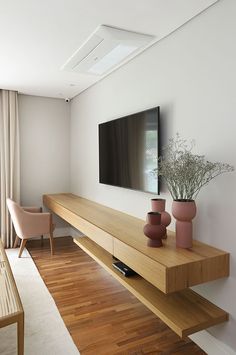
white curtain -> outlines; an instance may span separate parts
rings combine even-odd
[[[20,160],[19,137],[18,99],[16,91],[0,90],[0,226],[1,238],[6,248],[12,247],[14,242],[14,232],[6,204],[6,198],[9,197],[19,203],[20,201]]]

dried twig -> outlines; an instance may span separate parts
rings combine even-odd
[[[160,157],[158,171],[155,171],[156,175],[162,176],[165,180],[168,188],[174,200],[181,199],[190,200],[194,200],[202,187],[206,185],[217,176],[223,173],[234,171],[234,167],[228,164],[217,162],[213,163],[206,160],[205,156],[193,154],[192,150],[194,146],[194,141],[191,141],[191,145],[188,145],[186,140],[180,138],[178,133],[176,137],[169,140],[169,144],[163,149],[163,155]]]

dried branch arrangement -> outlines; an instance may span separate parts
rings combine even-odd
[[[176,137],[170,139],[168,145],[163,150],[163,155],[159,158],[158,175],[163,177],[174,200],[195,200],[201,188],[209,183],[214,178],[223,173],[234,171],[234,167],[228,164],[219,162],[210,162],[202,155],[198,155],[191,153],[194,146],[194,141],[189,144],[176,133]]]

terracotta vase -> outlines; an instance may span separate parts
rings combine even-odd
[[[172,206],[172,213],[175,218],[176,218],[176,246],[182,248],[191,248],[192,246],[192,220],[196,215],[196,206],[195,201],[191,200],[174,200]]]
[[[170,214],[166,211],[165,212],[165,208],[166,200],[165,199],[161,199],[155,198],[157,199],[151,199],[151,204],[153,213],[154,212],[159,212],[161,215],[161,224],[165,226],[166,227],[170,224],[171,220],[171,218]],[[167,238],[167,234],[165,234],[162,239],[166,239]]]
[[[147,222],[149,222],[145,225],[143,230],[145,235],[149,238],[148,239],[147,245],[151,247],[160,247],[163,245],[162,242],[162,238],[166,233],[166,228],[165,226],[161,224],[161,214],[157,212],[149,212],[147,215]]]

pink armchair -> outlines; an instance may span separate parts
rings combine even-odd
[[[20,249],[18,257],[20,258],[28,239],[46,234],[49,235],[50,241],[51,255],[55,254],[54,253],[53,236],[53,228],[52,217],[51,213],[42,213],[42,208],[32,207],[22,207],[12,200],[8,198],[7,200],[7,204],[11,217],[16,233],[16,239],[14,245],[16,248],[20,237],[21,241]]]

